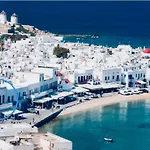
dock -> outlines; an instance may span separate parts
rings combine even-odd
[[[40,110],[39,108],[39,114],[31,113],[24,113],[20,115],[23,118],[18,120],[11,118],[10,119],[3,121],[1,121],[0,124],[2,123],[3,124],[15,124],[26,123],[32,125],[32,127],[37,126],[35,127],[39,127],[43,125],[56,117],[63,111],[63,110],[62,106],[61,108],[53,109],[55,110],[50,109],[46,110],[47,109],[42,109]]]

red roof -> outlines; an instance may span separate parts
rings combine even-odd
[[[150,48],[147,48],[142,52],[146,53],[150,53]]]
[[[62,74],[61,72],[58,72],[58,75],[59,77],[63,75]]]
[[[69,80],[65,78],[66,79],[64,79],[66,83],[70,83],[70,81]]]

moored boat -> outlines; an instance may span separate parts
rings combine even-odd
[[[104,138],[104,141],[111,142],[113,142],[113,139],[109,138]]]

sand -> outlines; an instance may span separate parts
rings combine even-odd
[[[124,102],[136,101],[140,100],[140,101],[148,99],[150,99],[150,93],[142,93],[144,94],[136,95],[125,96],[123,95],[116,95],[108,97],[94,99],[89,101],[84,102],[66,109],[58,116],[58,118],[63,116],[71,114],[76,113],[87,110],[88,109],[93,109],[91,108],[106,106],[119,103]]]

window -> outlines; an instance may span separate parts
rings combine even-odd
[[[14,100],[14,96],[12,96],[12,103]]]
[[[43,92],[43,86],[40,87],[40,92]]]
[[[84,75],[84,80],[85,82],[86,78]]]
[[[132,75],[129,75],[128,78],[131,79],[132,79]]]
[[[32,90],[29,90],[29,95],[33,94],[32,93]]]
[[[141,72],[141,76],[142,78],[142,74]]]
[[[112,79],[114,79],[114,76],[112,76]]]
[[[90,76],[91,78],[92,80],[92,75]]]
[[[81,76],[81,82],[83,82],[83,76]]]
[[[87,81],[89,79],[87,75],[86,77]]]
[[[107,76],[105,76],[105,80],[107,80]]]
[[[137,79],[137,75],[136,73],[136,77]]]
[[[53,88],[52,87],[52,83],[49,84],[49,89]]]
[[[117,81],[121,80],[119,79],[119,75],[117,75],[116,81]]]
[[[109,81],[109,77],[108,75],[108,79]]]
[[[78,77],[78,82],[80,82],[80,77]]]
[[[2,99],[2,103],[6,102],[5,101],[5,96],[3,95]]]
[[[1,95],[0,97],[0,106],[1,104]]]
[[[23,92],[23,96],[26,96],[26,92]]]
[[[8,96],[8,103],[10,103],[10,96]]]

